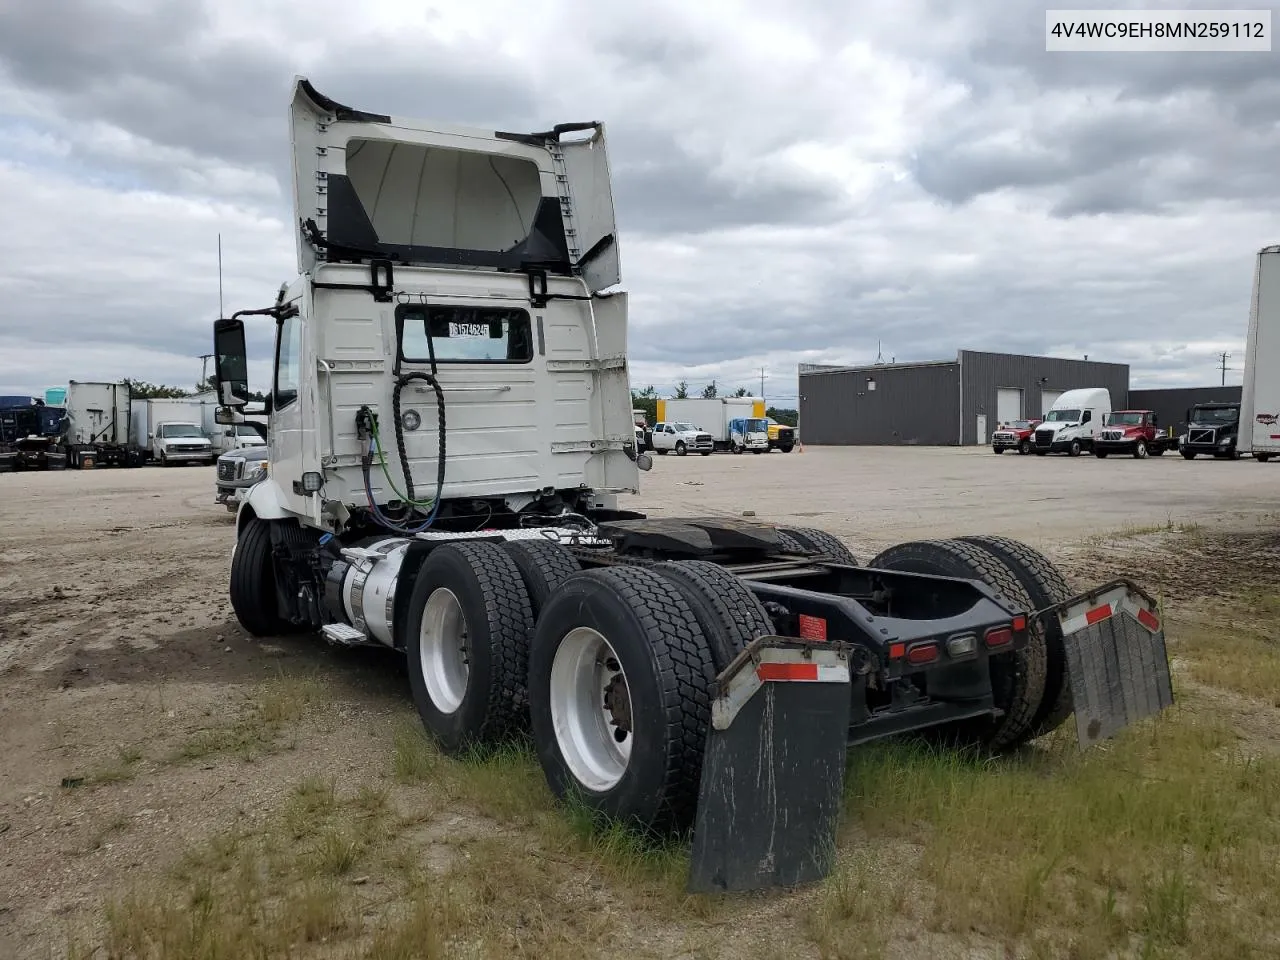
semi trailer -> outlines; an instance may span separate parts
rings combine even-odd
[[[246,323],[275,326],[268,465],[237,510],[228,591],[237,620],[253,636],[311,632],[334,644],[385,646],[404,653],[412,698],[424,727],[449,755],[515,740],[532,744],[552,792],[648,836],[684,835],[691,844],[690,891],[746,890],[818,880],[832,868],[848,749],[880,738],[918,732],[1000,753],[1053,732],[1074,714],[1078,742],[1089,746],[1172,702],[1158,606],[1137,584],[1119,580],[1076,593],[1047,559],[1023,543],[989,535],[903,543],[862,559],[828,532],[725,517],[654,518],[622,506],[652,462],[637,445],[630,402],[627,321],[603,123],[566,123],[535,133],[453,127],[346,107],[297,77],[291,107],[297,272],[271,303],[214,322],[219,422],[230,422],[249,399]]]
[[[80,469],[109,465],[132,467],[142,466],[145,452],[131,438],[131,415],[133,403],[128,382],[87,382],[71,380],[66,395],[66,425],[63,443],[67,466]]]
[[[1280,455],[1280,245],[1272,245],[1259,250],[1256,259],[1248,330],[1237,449],[1241,453],[1251,453],[1256,461],[1265,462]]]

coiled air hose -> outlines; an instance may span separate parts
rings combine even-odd
[[[434,521],[440,509],[446,464],[446,413],[443,392],[437,378],[438,372],[433,341],[428,331],[427,339],[431,372],[414,371],[397,374],[392,394],[392,406],[396,446],[406,490],[399,490],[387,466],[384,449],[376,418],[366,406],[357,413],[357,432],[367,429],[378,450],[378,458],[384,475],[391,489],[406,505],[407,514],[411,516],[416,508],[431,507],[430,512],[420,526],[406,527],[408,516],[398,522],[387,517],[378,506],[373,497],[370,479],[371,456],[368,452],[361,458],[366,491],[374,517],[382,526],[400,533],[418,533],[428,528]],[[431,500],[417,500],[404,437],[401,409],[401,394],[404,387],[414,380],[423,380],[431,386],[436,396],[438,419],[438,440],[437,471],[435,495]]]

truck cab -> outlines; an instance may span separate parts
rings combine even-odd
[[[1179,442],[1179,451],[1184,458],[1190,460],[1201,454],[1212,456],[1219,459],[1239,459],[1243,455],[1238,447],[1240,416],[1240,404],[1232,402],[1199,403],[1186,412],[1187,427]]]
[[[673,451],[679,456],[684,456],[691,452],[696,452],[704,456],[710,455],[714,450],[714,440],[711,434],[688,422],[655,422],[651,440],[653,450],[662,455]]]
[[[1040,420],[1028,420],[1022,419],[999,424],[997,429],[992,435],[992,446],[993,452],[999,455],[1009,450],[1017,450],[1019,454],[1026,455],[1032,452],[1033,440],[1035,428],[1039,425]]]
[[[230,452],[245,450],[252,452],[264,453],[268,443],[265,426],[252,420],[232,424],[215,424],[213,434],[214,452],[219,455]]]
[[[1102,459],[1111,454],[1128,454],[1141,460],[1149,455],[1160,456],[1170,447],[1172,441],[1168,434],[1160,430],[1156,413],[1149,410],[1113,411],[1104,417],[1103,426],[1094,440],[1093,450],[1096,457]]]
[[[784,453],[789,453],[794,449],[796,438],[795,428],[779,422],[771,418],[766,418],[768,426],[769,450],[777,449]]]
[[[1038,455],[1053,453],[1066,453],[1073,457],[1092,450],[1094,438],[1101,428],[1104,416],[1111,412],[1111,402],[1108,389],[1103,388],[1084,388],[1065,391],[1058,397],[1035,430],[1034,452]]]
[[[731,451],[737,455],[748,451],[754,454],[766,453],[770,450],[768,420],[764,418],[733,418],[728,425],[728,438]]]

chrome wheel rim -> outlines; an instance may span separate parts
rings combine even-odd
[[[633,741],[631,700],[625,674],[615,650],[603,635],[590,627],[576,627],[563,637],[553,658],[550,680],[550,703],[554,733],[561,754],[573,777],[590,791],[604,792],[615,786],[623,777],[628,766]]]
[[[424,609],[420,630],[420,668],[429,697],[442,713],[451,714],[459,708],[466,691],[469,675],[469,647],[466,623],[457,597],[451,590],[441,587],[431,592]]]

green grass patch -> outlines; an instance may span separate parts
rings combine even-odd
[[[166,759],[172,763],[194,762],[221,755],[230,755],[249,760],[291,747],[284,735],[311,710],[324,691],[323,683],[316,677],[287,676],[283,674],[253,689],[242,708],[233,718],[199,730],[179,745]]]
[[[1240,749],[1232,732],[1175,707],[1159,721],[1132,730],[1086,754],[1065,743],[1000,760],[987,760],[912,743],[877,744],[853,752],[848,784],[846,817],[875,834],[911,839],[924,845],[917,872],[935,892],[930,927],[943,933],[977,932],[1011,944],[1026,943],[1053,931],[1046,956],[1100,956],[1136,941],[1147,951],[1189,947],[1193,956],[1247,956],[1259,939],[1280,938],[1280,926],[1257,924],[1280,881],[1280,762],[1252,757]]]

